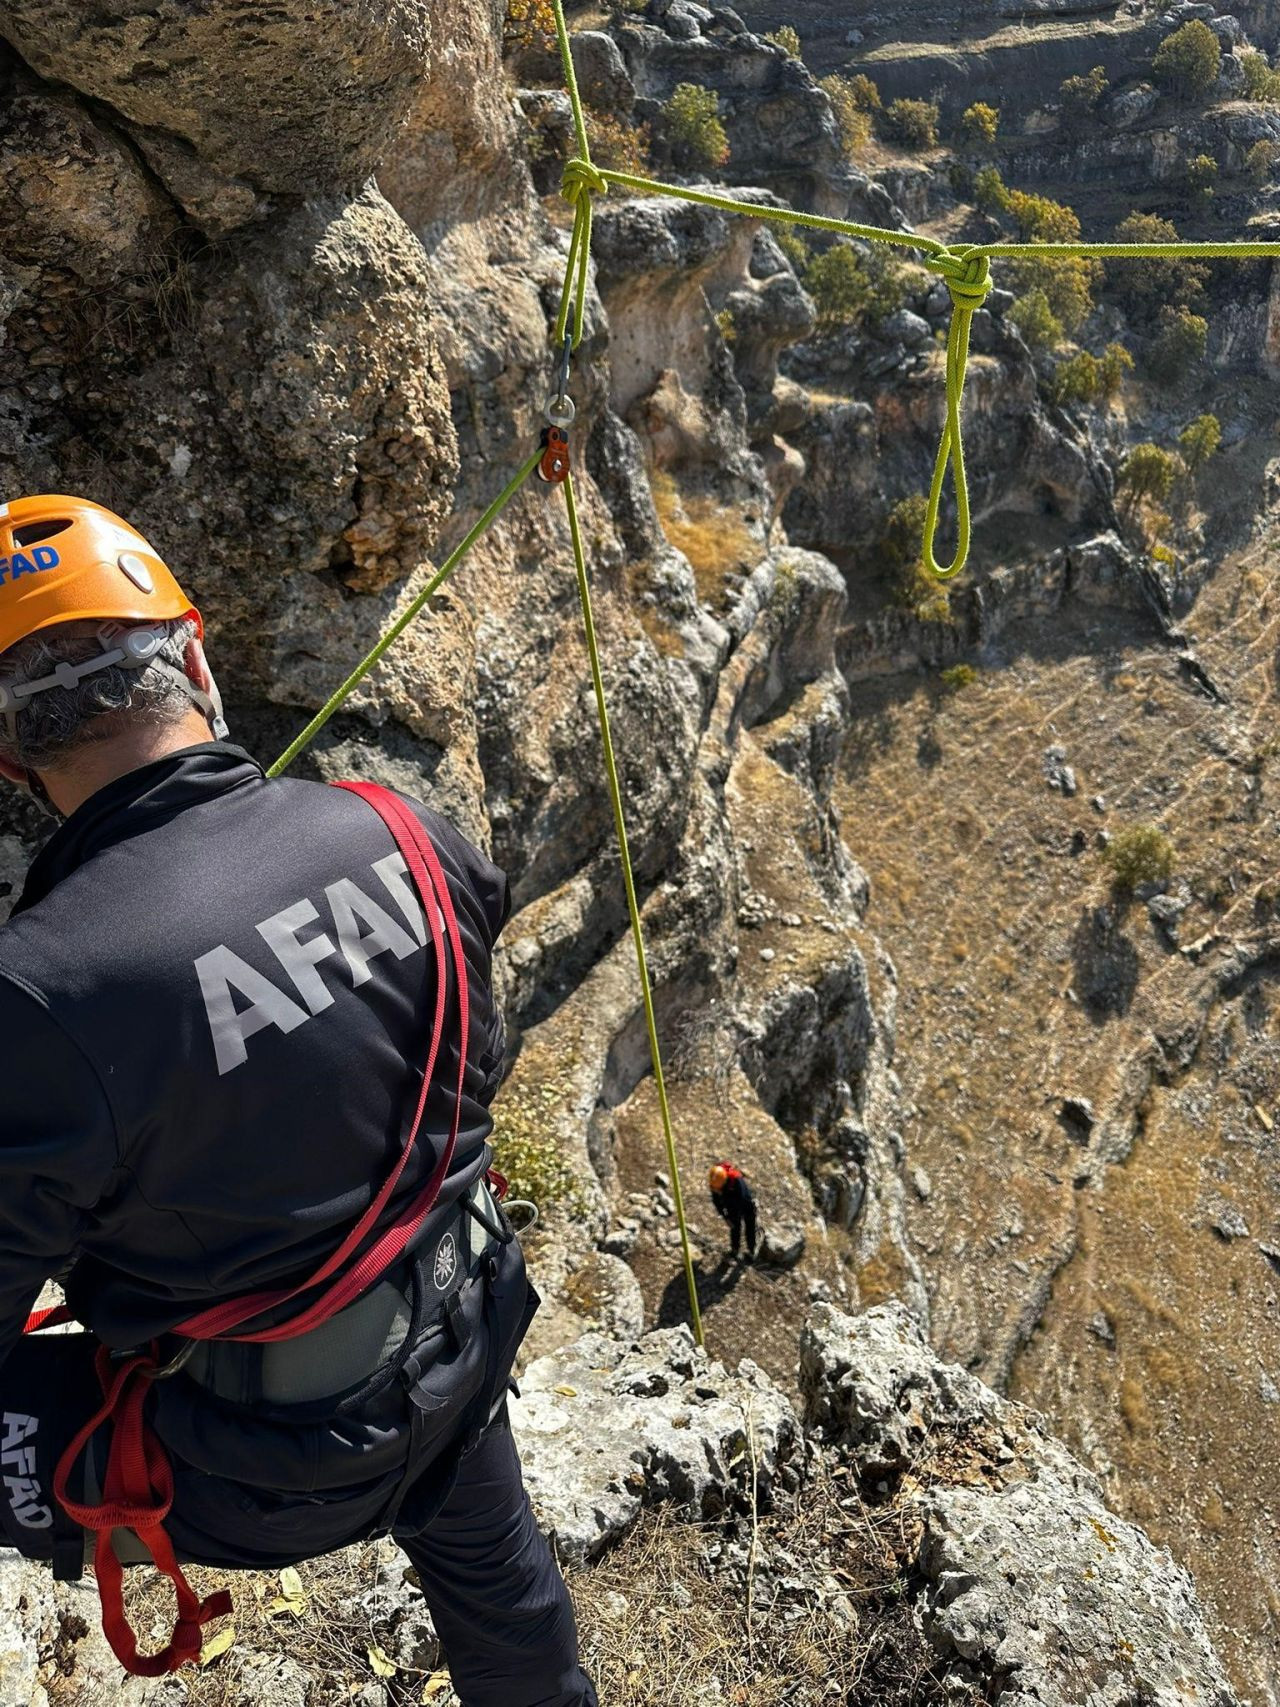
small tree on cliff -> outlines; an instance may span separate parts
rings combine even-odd
[[[1108,284],[1111,291],[1138,321],[1151,321],[1165,306],[1186,307],[1200,301],[1208,275],[1208,267],[1193,260],[1116,259],[1107,265]],[[1173,222],[1156,215],[1134,211],[1116,226],[1114,234],[1117,243],[1148,244],[1178,241],[1179,234]]]
[[[1071,76],[1063,81],[1059,90],[1062,124],[1068,130],[1074,132],[1085,124],[1110,86],[1104,68],[1100,65],[1092,68],[1089,73]]]
[[[1222,49],[1217,35],[1202,20],[1192,20],[1167,36],[1157,50],[1152,62],[1152,70],[1157,83],[1175,98],[1191,101],[1205,97],[1217,80],[1221,69]]]
[[[1144,442],[1133,446],[1126,459],[1118,481],[1119,487],[1128,494],[1131,510],[1145,499],[1158,503],[1168,499],[1181,469],[1180,461],[1175,455],[1152,442]]]
[[[1179,434],[1179,445],[1184,462],[1193,473],[1197,472],[1217,453],[1221,440],[1221,425],[1215,414],[1205,413],[1196,418]]]
[[[668,134],[677,153],[688,165],[703,169],[713,169],[723,166],[729,158],[730,148],[726,131],[718,116],[718,99],[714,91],[692,83],[680,83],[675,89],[663,109]]]
[[[967,107],[960,118],[959,131],[962,140],[969,144],[988,145],[996,140],[999,122],[999,109],[982,102],[976,102]]]

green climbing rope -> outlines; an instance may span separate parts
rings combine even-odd
[[[460,543],[400,615],[392,622],[365,656],[333,693],[302,731],[269,768],[267,776],[278,777],[303,752],[400,636],[407,629],[430,599],[448,579],[533,473],[542,454],[539,449],[533,453],[515,476],[491,503]]]
[[[641,990],[676,1217],[681,1237],[683,1261],[695,1337],[699,1345],[704,1344],[703,1331],[673,1126],[659,1040],[642,922],[638,903],[593,612],[588,575],[572,477],[571,473],[564,483],[569,525],[606,769]]]

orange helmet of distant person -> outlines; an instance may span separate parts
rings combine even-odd
[[[716,1164],[711,1168],[708,1176],[710,1189],[714,1192],[718,1192],[723,1189],[728,1180],[729,1174],[727,1167],[722,1164]]]
[[[60,495],[40,495],[0,504],[0,654],[40,630],[75,621],[99,619],[124,623],[159,624],[190,616],[204,634],[200,615],[161,558],[142,535],[116,515],[91,501]]]

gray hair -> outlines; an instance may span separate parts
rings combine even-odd
[[[69,760],[81,748],[118,732],[117,718],[123,714],[158,725],[177,723],[191,710],[193,702],[171,670],[185,674],[185,650],[198,631],[194,620],[183,618],[152,626],[165,629],[165,642],[152,660],[138,669],[111,664],[86,676],[73,687],[54,686],[24,699],[19,709],[0,717],[0,758],[29,770],[42,770]],[[103,623],[84,619],[37,632],[0,655],[0,680],[33,681],[53,673],[60,664],[81,664],[104,652]]]

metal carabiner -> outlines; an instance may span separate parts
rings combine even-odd
[[[566,331],[555,380],[555,389],[544,406],[544,419],[549,427],[564,431],[573,423],[577,409],[568,393],[568,389],[573,351],[573,334],[571,329]],[[573,316],[571,303],[569,319],[571,325]]]

